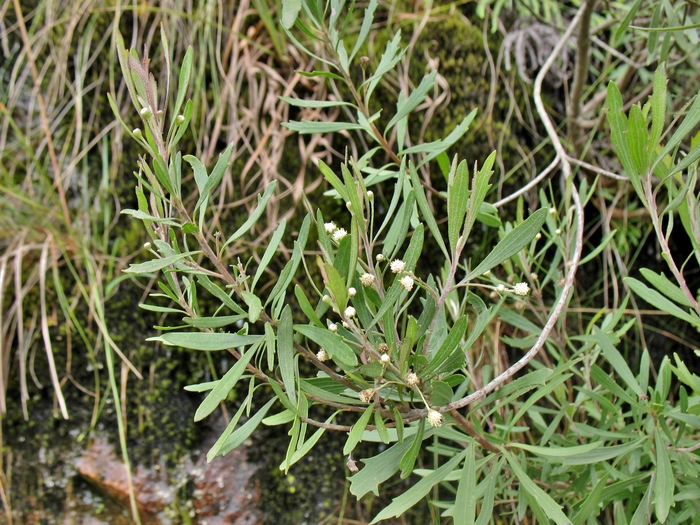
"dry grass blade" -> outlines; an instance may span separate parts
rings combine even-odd
[[[48,270],[48,262],[50,245],[52,240],[49,236],[44,243],[41,253],[40,258],[39,279],[40,277],[40,301],[41,329],[49,366],[50,375],[53,386],[63,418],[68,420],[68,413],[66,403],[62,393],[53,355],[46,302],[46,274]]]

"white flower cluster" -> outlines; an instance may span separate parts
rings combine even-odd
[[[397,259],[395,259],[395,260],[391,262],[390,267],[391,271],[396,274],[404,271],[406,266],[404,261]]]
[[[527,296],[530,291],[528,284],[524,282],[520,282],[520,283],[515,284],[512,291],[517,295],[522,296]]]
[[[360,278],[360,281],[363,286],[368,287],[373,285],[375,281],[375,276],[369,273],[363,273]]]
[[[441,413],[434,409],[430,409],[427,415],[427,419],[429,424],[434,427],[441,427],[443,423],[443,417]]]

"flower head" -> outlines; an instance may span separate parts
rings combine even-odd
[[[500,293],[504,292],[505,290],[505,285],[501,284],[500,284],[496,287],[496,291]]]
[[[359,397],[362,402],[365,403],[370,403],[374,395],[375,391],[375,390],[370,388],[370,389],[363,390],[359,393]]]
[[[330,234],[334,232],[336,229],[337,228],[334,222],[327,222],[329,223],[324,223],[324,228],[326,232],[326,233]]]
[[[360,281],[362,285],[366,287],[371,286],[373,285],[375,281],[375,277],[371,274],[369,273],[365,273],[360,277]]]
[[[320,362],[324,362],[328,360],[329,356],[327,352],[323,349],[322,349],[317,352],[316,356],[317,358]]]
[[[382,355],[381,353],[380,359],[381,363],[386,364],[388,364],[389,363],[391,359],[389,355],[385,353],[383,353]]]
[[[355,307],[349,306],[345,309],[345,313],[344,311],[346,317],[351,318],[355,317],[356,313]]]
[[[337,332],[338,328],[336,324],[335,323],[331,323],[328,327],[328,330],[332,332]]]
[[[333,234],[333,238],[337,243],[341,240],[347,235],[347,231],[343,228],[338,228]]]
[[[418,375],[413,372],[414,371],[410,371],[405,375],[404,380],[406,384],[412,387],[418,385],[419,381]]]
[[[441,427],[443,422],[443,417],[441,413],[433,409],[429,409],[427,416],[428,423],[434,427]]]
[[[404,271],[406,266],[404,261],[397,259],[396,259],[390,263],[390,268],[393,273],[399,273]]]
[[[354,287],[349,287],[347,291],[349,297],[353,297],[356,295],[357,291]]]
[[[379,262],[383,262],[385,260],[385,256],[382,254],[380,253],[376,255],[376,261]]]
[[[400,279],[400,283],[403,288],[407,291],[410,292],[412,289],[414,285],[414,281],[413,277],[407,275]]]
[[[527,296],[530,291],[528,284],[524,282],[520,282],[520,283],[515,284],[513,288],[513,292],[517,295],[522,296]]]

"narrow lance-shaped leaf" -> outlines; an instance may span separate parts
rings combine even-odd
[[[437,71],[434,71],[424,77],[418,87],[414,90],[400,107],[397,107],[397,112],[387,125],[384,133],[385,135],[392,129],[395,124],[408,115],[425,99],[427,94],[432,88],[435,82]]]
[[[221,401],[223,401],[234,387],[245,371],[247,366],[252,358],[256,354],[257,347],[249,349],[222,378],[218,381],[216,385],[202,402],[195,413],[194,421],[200,421],[209,415],[214,411]]]
[[[178,89],[174,108],[173,119],[178,116],[181,108],[186,96],[189,84],[191,72],[193,55],[193,48],[189,45],[181,63],[179,76]]]
[[[601,349],[606,359],[611,365],[620,378],[634,391],[637,396],[642,397],[644,393],[637,382],[635,377],[621,353],[614,347],[608,336],[604,333],[596,326],[593,326],[593,333],[596,339],[598,345]]]
[[[469,444],[465,461],[455,500],[455,507],[453,513],[454,525],[474,525],[476,510],[476,465],[474,445],[474,440],[472,439]]]
[[[494,151],[489,156],[484,163],[479,171],[475,175],[473,179],[470,199],[467,212],[467,216],[463,234],[465,241],[469,236],[476,220],[488,191],[491,187],[489,182],[493,172],[492,168],[496,158],[496,152]]]
[[[340,335],[335,334],[324,328],[319,328],[315,326],[301,325],[296,325],[293,329],[313,341],[326,351],[333,360],[341,367],[356,367],[358,363],[357,357],[351,348],[345,343]]]
[[[258,195],[258,202],[257,206],[248,219],[233,235],[231,235],[221,249],[223,250],[224,248],[248,232],[258,220],[265,210],[268,202],[274,193],[276,186],[276,181],[272,181],[267,187],[262,196]]]
[[[371,403],[353,426],[350,433],[343,450],[343,454],[346,455],[350,454],[361,440],[365,429],[374,410],[374,403]]]
[[[700,326],[700,317],[692,315],[678,306],[658,292],[650,288],[640,281],[636,279],[627,277],[623,280],[637,295],[652,305],[678,318],[690,323],[695,326]]]
[[[374,13],[378,4],[378,0],[371,0],[364,12],[362,25],[357,40],[349,57],[349,62],[353,59],[366,39],[371,28],[374,18]]]
[[[646,200],[640,179],[641,174],[637,170],[635,164],[632,159],[629,142],[627,134],[628,130],[628,123],[623,111],[623,103],[621,94],[616,84],[612,81],[608,84],[607,95],[607,116],[611,131],[611,138],[613,146],[621,162],[623,167],[627,173],[633,186],[639,197],[646,206]]]
[[[661,430],[657,428],[654,430],[655,436],[656,462],[656,479],[654,485],[654,496],[655,512],[656,516],[661,523],[665,523],[669,513],[671,506],[675,506],[674,497],[675,481],[667,449],[663,439]]]
[[[232,333],[214,333],[192,332],[168,332],[155,337],[148,338],[147,341],[159,341],[166,345],[177,346],[190,349],[206,351],[214,351],[232,349],[253,344],[259,341],[264,336],[256,335],[243,335]]]
[[[401,470],[401,479],[406,479],[413,471],[414,465],[422,446],[422,442],[424,437],[425,423],[425,418],[422,418],[419,422],[417,431],[414,435],[409,448],[402,457],[399,466]]]
[[[413,163],[409,161],[409,170],[411,183],[415,193],[417,204],[425,221],[435,240],[442,251],[446,259],[450,259],[449,253],[445,245],[441,234],[432,212],[429,206],[423,187]]]
[[[261,410],[252,417],[243,425],[232,434],[222,445],[217,455],[225,455],[245,442],[259,425],[269,410],[276,400],[276,398],[273,398],[261,408]],[[212,461],[207,454],[208,461]]]
[[[466,280],[470,280],[483,274],[511,257],[527,246],[540,230],[549,211],[543,208],[535,212],[522,223],[506,234],[503,238],[482,262],[474,269],[467,276]]]
[[[467,164],[464,160],[457,165],[457,158],[455,155],[448,177],[448,234],[450,247],[453,257],[458,257],[456,250],[458,239],[463,229],[464,223],[464,218],[467,212],[467,205],[470,193],[469,188],[469,170]]]
[[[302,0],[282,0],[282,22],[285,29],[291,29],[294,25],[297,19],[302,6]]]
[[[393,499],[392,503],[378,514],[369,524],[374,524],[382,520],[394,517],[398,517],[424,498],[430,491],[433,487],[445,479],[451,472],[455,470],[467,453],[467,449],[455,456],[449,461],[442,466],[423,478],[401,495]]]
[[[195,210],[199,209],[202,206],[206,207],[205,202],[208,201],[211,191],[218,186],[226,169],[230,164],[233,147],[233,143],[231,143],[224,152],[220,154],[219,158],[215,167],[210,175],[206,180],[204,187],[199,188],[200,194],[197,202],[195,206]],[[186,159],[189,163],[193,157],[189,156]],[[203,214],[200,215],[200,221]],[[197,182],[199,187],[199,179]]]
[[[267,267],[278,248],[286,227],[286,219],[283,218],[271,238],[261,260],[250,287],[251,291],[254,291],[255,286]]]
[[[541,507],[549,518],[554,520],[557,525],[570,525],[571,521],[562,511],[562,507],[558,504],[528,476],[521,466],[517,458],[504,450],[503,452],[515,475],[520,484]]]
[[[280,369],[285,390],[290,401],[293,405],[297,405],[296,390],[296,378],[297,374],[296,365],[294,357],[293,334],[293,323],[291,309],[288,304],[283,310],[277,328],[277,351]]]

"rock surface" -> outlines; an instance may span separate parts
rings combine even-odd
[[[248,454],[245,447],[241,447],[222,457],[217,458],[208,464],[206,460],[206,451],[216,440],[225,425],[222,420],[216,424],[211,435],[203,444],[203,450],[193,461],[187,460],[180,469],[178,482],[172,482],[164,468],[137,465],[132,468],[132,480],[143,525],[168,525],[179,520],[179,515],[183,510],[189,514],[194,524],[201,525],[256,525],[264,523],[262,514],[257,508],[260,487],[252,479],[258,467],[248,462]],[[125,466],[114,446],[101,436],[96,436],[87,450],[76,460],[75,467],[77,472],[100,492],[116,502],[123,509],[129,509],[129,493]],[[195,487],[190,500],[183,502],[177,499],[183,493],[181,486],[191,483]],[[81,524],[102,523],[100,519],[93,521],[83,519],[74,521]]]

